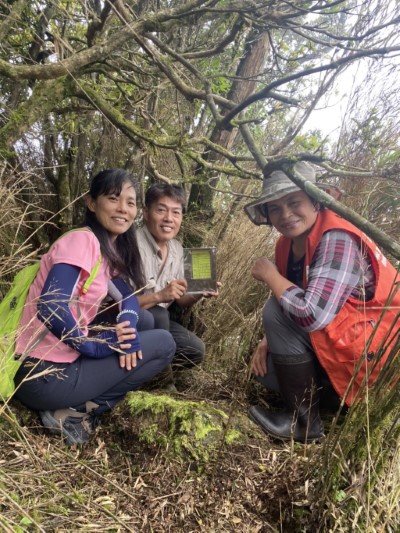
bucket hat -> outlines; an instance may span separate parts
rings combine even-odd
[[[252,222],[257,225],[269,224],[266,211],[261,207],[267,202],[280,199],[288,194],[302,190],[281,170],[274,170],[268,177],[264,178],[262,191],[260,197],[244,206],[244,210]],[[322,189],[328,189],[331,185],[322,183],[316,183],[316,174],[314,168],[306,162],[301,161],[294,164],[293,169],[305,179],[316,185]]]

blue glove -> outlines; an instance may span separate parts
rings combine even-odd
[[[129,321],[131,327],[136,329],[136,338],[127,342],[131,343],[131,348],[127,351],[130,353],[140,351],[141,347],[137,330],[137,323],[139,319],[140,305],[132,290],[122,278],[115,278],[109,282],[109,292],[115,300],[120,302],[120,311],[117,317],[117,323],[119,324],[125,321]]]

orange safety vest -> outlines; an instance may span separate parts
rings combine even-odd
[[[370,301],[364,301],[349,297],[344,306],[330,324],[321,330],[310,333],[311,341],[319,361],[328,375],[333,386],[340,397],[345,397],[346,404],[351,405],[364,381],[368,378],[368,385],[374,384],[399,334],[400,278],[396,270],[371,239],[353,225],[328,209],[324,209],[319,213],[316,221],[307,238],[303,280],[303,287],[307,288],[307,274],[317,247],[324,233],[335,229],[345,231],[358,242],[362,253],[367,253],[371,261],[375,276],[376,284],[374,296]],[[281,236],[276,245],[275,256],[277,269],[286,278],[289,254],[292,242],[289,238]]]

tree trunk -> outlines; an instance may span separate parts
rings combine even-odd
[[[236,73],[237,80],[233,82],[227,98],[236,103],[240,102],[253,93],[257,85],[257,77],[262,70],[270,50],[269,38],[267,32],[259,34],[258,30],[253,30],[247,37],[244,53],[239,63]],[[188,205],[188,213],[195,215],[196,221],[205,222],[212,217],[212,204],[214,192],[209,186],[215,187],[219,179],[219,175],[208,180],[208,171],[198,167],[195,169],[196,183],[192,184]],[[212,132],[210,141],[230,151],[238,134],[238,127],[227,130],[221,130],[217,125]],[[203,158],[212,164],[221,161],[221,154],[211,151],[203,154]],[[194,236],[188,238],[194,245],[198,239]],[[222,112],[222,117],[229,111],[225,108]]]

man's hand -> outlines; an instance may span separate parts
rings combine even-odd
[[[160,302],[168,302],[179,299],[186,293],[187,287],[187,283],[185,279],[177,279],[171,281],[165,288],[158,292],[160,298]]]
[[[175,279],[170,281],[167,286],[163,289],[157,292],[151,292],[142,294],[138,296],[138,300],[142,309],[149,309],[159,304],[171,302],[175,300],[179,300],[186,295],[187,287],[187,283],[185,279]]]
[[[202,299],[204,298],[219,297],[219,288],[223,285],[219,282],[217,282],[217,291],[206,291],[198,293],[192,294],[194,293],[187,293],[176,302],[180,307],[187,308],[192,306]]]
[[[260,341],[252,358],[250,365],[251,370],[255,376],[262,377],[267,374],[267,356],[268,348],[267,341],[266,336]]]
[[[204,298],[208,298],[217,297],[219,296],[219,290],[222,286],[222,284],[221,282],[217,282],[216,285],[217,285],[217,289],[214,291],[206,291],[202,293],[201,292],[201,296]]]

